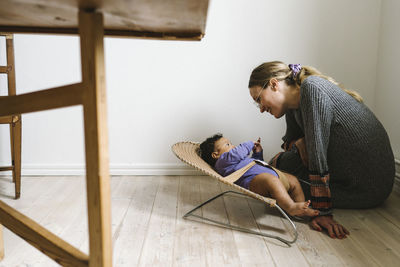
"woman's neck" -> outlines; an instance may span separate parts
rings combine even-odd
[[[287,92],[286,96],[287,106],[289,109],[296,109],[299,107],[300,101],[300,86],[296,85],[292,85],[287,87]]]

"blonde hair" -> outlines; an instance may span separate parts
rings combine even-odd
[[[293,71],[284,63],[280,61],[273,61],[262,64],[253,70],[250,77],[248,88],[255,86],[259,86],[263,87],[273,78],[279,80],[283,80],[289,85],[297,85],[301,86],[302,82],[309,76],[317,76],[325,79],[331,82],[339,87],[359,102],[363,102],[362,97],[356,92],[351,90],[345,89],[342,85],[337,82],[331,77],[324,75],[319,71],[315,68],[310,66],[302,66],[301,70],[293,77]]]

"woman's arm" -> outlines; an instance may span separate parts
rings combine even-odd
[[[318,209],[321,216],[316,217],[311,220],[310,225],[314,230],[321,231],[325,229],[331,238],[345,238],[350,233],[345,227],[335,221],[331,215],[332,211],[331,193],[329,186],[329,167],[327,159],[327,153],[329,144],[330,130],[334,117],[333,104],[328,96],[314,84],[308,84],[302,88],[301,102],[300,106],[303,120],[303,124],[305,135],[305,145],[308,157],[308,165],[310,173],[312,207]]]
[[[330,178],[327,157],[327,153],[330,135],[330,129],[333,118],[333,106],[329,97],[320,89],[314,84],[309,83],[305,86],[302,86],[301,91],[301,98],[300,107],[303,123],[305,138],[306,149],[308,153],[308,165],[310,174],[312,207],[316,209],[320,210],[321,214],[330,214],[332,205],[331,200],[331,193],[329,187],[329,180]]]
[[[322,231],[322,229],[326,229],[327,233],[331,238],[335,238],[342,239],[347,237],[350,233],[345,227],[338,223],[334,220],[332,215],[326,215],[324,216],[317,216],[311,220],[310,225],[314,230],[318,231]],[[307,166],[308,164],[308,157],[305,144],[304,137],[296,141],[296,146],[299,152],[303,162]]]

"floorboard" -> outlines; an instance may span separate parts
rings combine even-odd
[[[218,226],[210,225],[206,225],[207,233],[202,237],[206,247],[205,254],[206,252],[207,266],[223,266],[227,265],[234,266],[240,266],[240,261],[232,230]],[[202,207],[202,212],[203,216],[220,222],[227,223],[229,222],[227,216],[225,204],[222,198],[219,198],[214,201]],[[213,197],[221,192],[221,189],[217,180],[208,177],[204,177],[200,179],[201,203]]]
[[[400,259],[400,197],[395,191],[382,205],[373,209],[357,210],[334,210],[335,219],[349,229],[351,233],[345,240],[330,239],[326,233],[313,231],[306,221],[295,223],[299,233],[298,241],[290,247],[276,240],[225,228],[195,218],[189,219],[181,218],[185,213],[212,197],[231,188],[209,177],[203,176],[116,176],[111,178],[113,261],[114,266],[262,266],[398,266]],[[24,176],[22,180],[22,194],[19,200],[13,200],[14,188],[10,178],[0,177],[0,199],[33,219],[84,252],[88,253],[88,240],[85,177],[36,177]],[[219,221],[255,230],[277,235],[290,239],[289,224],[277,210],[251,198],[233,195],[226,195],[200,208],[196,213]],[[4,229],[5,258],[0,262],[0,266],[33,266],[38,267],[57,266],[59,265],[7,229]]]
[[[174,266],[180,266],[184,267],[189,266],[207,266],[206,247],[203,237],[207,234],[207,230],[201,222],[181,218],[186,214],[186,213],[196,207],[201,201],[200,185],[198,181],[198,177],[192,176],[179,177],[179,194],[176,227],[174,242]]]
[[[269,250],[261,236],[246,233],[237,231],[232,231],[235,242],[238,252],[240,263],[246,266],[276,266]],[[241,227],[250,229],[254,231],[258,231],[258,227],[246,197],[228,194],[223,197],[230,224]],[[233,189],[224,184],[220,184],[222,191],[228,191]]]

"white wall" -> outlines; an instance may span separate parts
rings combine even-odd
[[[399,29],[400,23],[400,1],[396,0],[383,0],[382,5],[379,52],[378,65],[378,71],[376,87],[376,111],[378,116],[387,130],[391,141],[394,154],[397,159],[400,159],[400,103],[400,85],[399,81],[400,73],[400,33]]]
[[[278,151],[285,126],[283,119],[277,120],[268,115],[260,114],[253,105],[247,89],[248,78],[253,68],[265,61],[276,60],[314,66],[347,86],[358,91],[372,109],[374,103],[381,0],[301,0],[268,1],[262,0],[216,0],[210,2],[205,38],[200,42],[185,42],[106,38],[105,43],[109,121],[111,174],[182,174],[182,165],[171,152],[170,146],[177,141],[186,140],[201,141],[213,133],[222,132],[235,143],[262,137],[266,160]],[[23,174],[59,173],[64,174],[82,173],[84,161],[84,149],[82,119],[80,106],[58,110],[23,115]],[[22,93],[80,81],[79,41],[77,37],[58,36],[15,35],[16,52],[17,92]],[[1,127],[0,136],[1,145],[0,162],[6,162],[9,157],[7,129]]]

